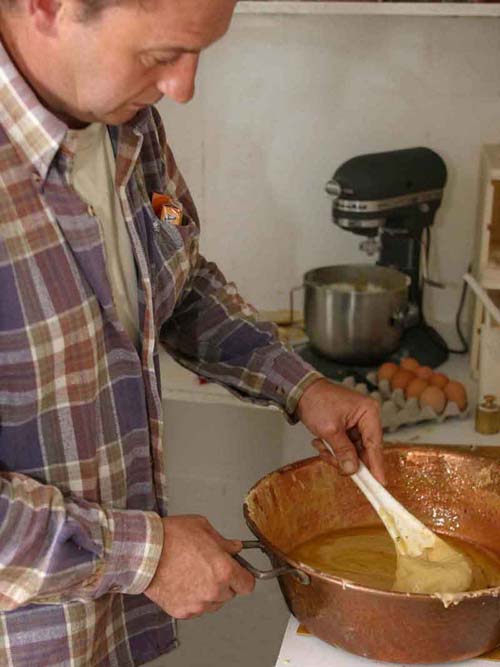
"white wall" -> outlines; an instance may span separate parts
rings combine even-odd
[[[282,444],[285,421],[281,414],[274,411],[250,409],[243,404],[236,406],[228,406],[164,400],[166,470],[169,490],[169,513],[174,514],[196,513],[206,516],[221,533],[242,539],[250,536],[242,514],[242,499],[259,478],[283,464],[283,451]],[[306,457],[309,453],[307,446],[308,438],[306,442]]]
[[[323,264],[368,260],[357,248],[359,239],[330,223],[330,203],[324,192],[324,184],[343,161],[360,153],[421,145],[430,146],[441,154],[449,168],[449,183],[434,231],[433,273],[437,277],[457,284],[469,261],[475,220],[478,160],[481,143],[500,141],[500,21],[494,19],[413,17],[291,16],[235,16],[229,35],[203,55],[196,99],[184,108],[164,101],[159,105],[176,155],[196,199],[203,221],[203,250],[238,284],[243,295],[260,308],[286,308],[289,287],[300,283],[303,271]],[[443,321],[452,321],[458,300],[458,287],[444,293],[433,292],[428,301],[428,315]]]

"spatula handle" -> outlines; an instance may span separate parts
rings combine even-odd
[[[377,513],[394,541],[398,542],[400,536],[389,509],[397,502],[387,491],[374,477],[362,461],[360,461],[358,471],[351,476],[351,478],[365,496]]]

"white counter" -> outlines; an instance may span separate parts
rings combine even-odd
[[[384,663],[367,659],[349,653],[341,649],[332,646],[312,636],[297,634],[298,623],[295,618],[290,617],[281,648],[275,667],[360,667],[374,665],[391,665],[391,663]],[[457,665],[467,665],[467,667],[493,667],[494,662],[484,659],[476,659],[458,663],[451,663]],[[450,663],[437,665],[433,667],[449,667]]]

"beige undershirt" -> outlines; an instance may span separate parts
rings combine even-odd
[[[137,280],[133,254],[130,239],[114,184],[115,180],[115,160],[109,134],[105,125],[101,123],[94,123],[81,130],[70,130],[72,140],[76,138],[76,152],[71,177],[72,185],[84,201],[91,206],[95,215],[100,222],[104,243],[108,276],[118,317],[133,343],[138,348],[139,330]]]

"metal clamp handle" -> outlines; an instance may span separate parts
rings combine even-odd
[[[256,579],[265,580],[274,578],[286,574],[290,574],[300,581],[304,585],[310,585],[310,577],[306,573],[286,565],[266,571],[260,570],[254,566],[241,556],[238,553],[232,556],[239,564],[250,572]],[[245,540],[247,541],[242,541],[243,549],[260,549],[264,554],[268,555],[262,544],[257,540]]]

